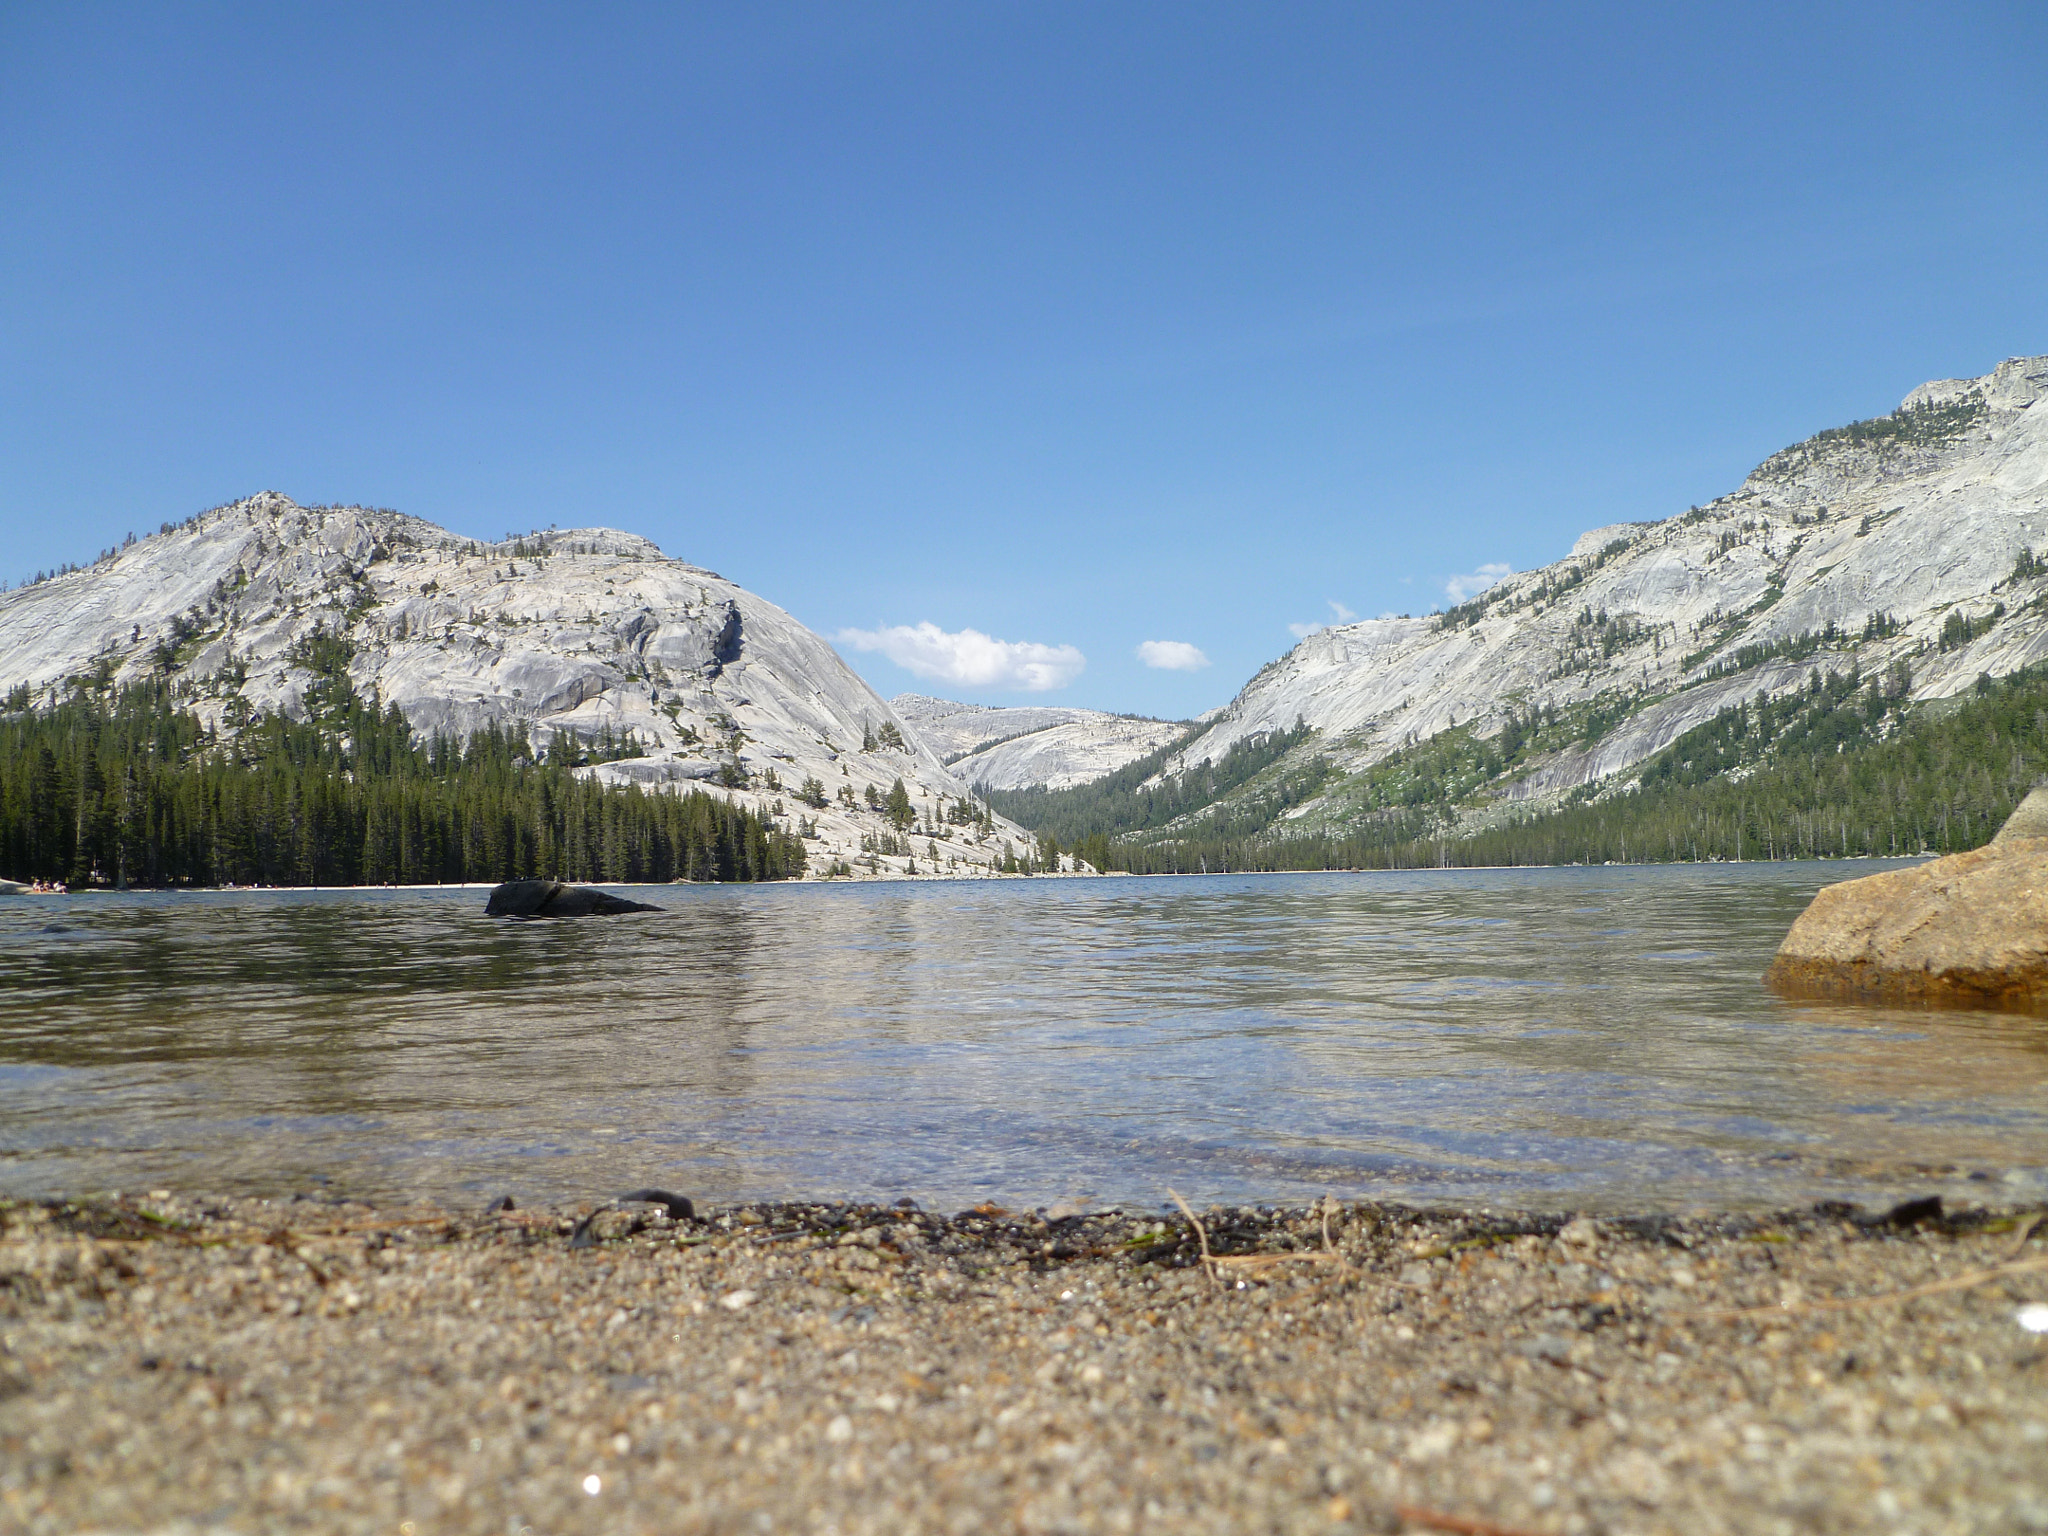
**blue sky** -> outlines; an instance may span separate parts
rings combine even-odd
[[[1555,559],[1585,527],[1666,515],[1734,487],[1753,462],[1814,429],[1889,410],[1911,386],[2048,346],[2048,10],[2030,4],[1656,7],[1028,5],[722,7],[0,6],[0,577],[9,581],[250,491],[397,507],[475,536],[599,522],[634,530],[763,594],[830,636],[880,689],[1184,715],[1223,701],[1311,622],[1437,605],[1456,576]]]

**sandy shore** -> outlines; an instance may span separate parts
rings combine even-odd
[[[576,1238],[577,1212],[478,1213],[165,1198],[0,1206],[0,1525],[21,1531],[798,1532],[2048,1532],[2048,1336],[2022,1326],[2023,1308],[2048,1300],[2048,1228],[2015,1211],[1877,1224],[1838,1208],[1776,1217],[1588,1222],[1369,1206],[1202,1215],[1214,1267],[1186,1219],[760,1206],[678,1223],[645,1208],[603,1212]]]

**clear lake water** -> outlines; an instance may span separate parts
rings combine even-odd
[[[0,1192],[203,1191],[552,1203],[659,1185],[714,1203],[790,1198],[1158,1208],[1172,1188],[1197,1205],[1339,1198],[1594,1210],[1761,1208],[1839,1197],[1870,1204],[1930,1191],[2000,1203],[2048,1195],[2048,1019],[1786,1002],[1758,981],[1784,931],[1818,886],[1884,867],[1864,862],[629,889],[665,912],[552,922],[487,920],[482,889],[101,894],[0,898]]]

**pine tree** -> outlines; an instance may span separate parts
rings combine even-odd
[[[908,829],[915,819],[915,811],[902,778],[897,777],[885,798],[884,807],[889,822],[900,832]]]

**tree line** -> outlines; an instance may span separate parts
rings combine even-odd
[[[1588,785],[1553,809],[1501,814],[1492,826],[1460,834],[1454,803],[1431,792],[1470,793],[1472,771],[1521,756],[1522,741],[1499,743],[1486,764],[1457,756],[1478,751],[1462,732],[1404,749],[1371,770],[1372,790],[1341,831],[1290,834],[1284,821],[1241,834],[1197,824],[1162,835],[1138,829],[1089,832],[1074,850],[1100,868],[1152,873],[1892,856],[1963,851],[1986,843],[2048,768],[2048,668],[1983,678],[1962,698],[1908,704],[1909,676],[1895,669],[1874,677],[1813,671],[1803,689],[1726,708],[1642,764],[1629,785]]]
[[[1042,786],[1006,790],[983,787],[979,792],[992,810],[1033,831],[1053,836],[1058,846],[1071,849],[1093,839],[1112,838],[1165,826],[1179,818],[1203,812],[1224,795],[1250,783],[1314,735],[1312,729],[1298,722],[1292,729],[1252,735],[1235,742],[1220,759],[1197,762],[1179,774],[1160,775],[1165,763],[1197,733],[1196,729],[1103,777],[1068,789],[1049,790]],[[1264,809],[1250,814],[1262,826],[1279,812],[1316,792],[1327,773],[1327,765],[1312,761],[1279,775],[1257,795]]]
[[[256,717],[232,734],[217,734],[177,702],[161,677],[113,691],[104,675],[82,681],[55,707],[31,711],[26,689],[16,689],[0,719],[0,873],[12,878],[123,886],[431,884],[543,877],[619,883],[791,879],[804,871],[803,841],[746,809],[697,790],[678,795],[600,784],[572,772],[575,750],[537,757],[523,738],[489,727],[461,742],[443,735],[420,742],[395,705],[383,710],[354,696],[342,665],[330,663],[309,693],[313,718]]]

